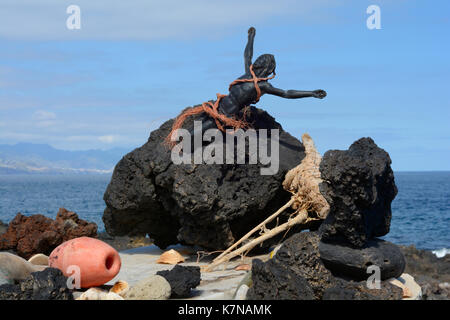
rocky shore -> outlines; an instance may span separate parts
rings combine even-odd
[[[431,251],[418,249],[413,246],[400,246],[399,247],[405,259],[405,267],[404,272],[410,274],[421,287],[423,300],[450,300],[450,295],[450,254],[438,259]],[[206,277],[202,274],[201,286],[208,288],[216,281],[215,289],[216,293],[221,287],[224,295],[229,291],[229,298],[236,294],[236,289],[243,283],[248,283],[245,279],[245,272],[238,272],[229,268],[222,274],[218,271],[216,275],[211,274]],[[33,283],[48,282],[50,276],[52,285],[45,292],[37,293],[30,292],[23,296],[14,290],[8,297],[49,298],[66,298],[71,297],[65,289],[58,295],[54,294],[59,290],[55,289],[61,281],[61,274],[56,271],[50,273],[36,276],[32,280],[28,279],[23,285],[25,289]],[[101,232],[97,237],[108,243],[117,250],[125,253],[129,251],[138,250],[129,257],[138,256],[142,249],[153,247],[149,238],[122,236],[124,237],[113,237]],[[335,286],[328,288],[324,294],[323,299],[346,299],[345,294],[367,298],[367,289],[362,285],[355,283],[350,287],[337,278]],[[253,260],[269,261],[269,254],[255,256],[250,255],[244,262],[251,264]],[[196,254],[193,247],[187,257],[188,265],[196,266]],[[131,259],[129,263],[126,258],[124,268],[130,268],[134,265],[138,267],[139,261]],[[186,283],[180,282],[175,285],[172,281],[173,286],[181,287],[178,292],[186,287]],[[322,284],[330,280],[332,276],[318,278]],[[164,266],[154,263],[156,270],[164,270]],[[224,275],[229,278],[228,282],[218,282]],[[258,261],[255,267],[257,274],[262,266]],[[391,293],[383,291],[378,293],[383,295],[388,298]],[[226,298],[227,296],[217,293],[217,298]],[[3,224],[2,233],[6,231],[8,225]],[[233,276],[237,277],[235,282],[231,282]],[[237,261],[233,266],[243,262]],[[399,291],[395,289],[398,299]],[[160,255],[156,253],[155,260]],[[144,264],[151,263],[151,259]]]
[[[119,251],[135,248],[152,244],[152,242],[148,237],[142,236],[120,236],[112,237],[105,232],[97,233],[97,225],[80,219],[77,214],[64,208],[60,208],[54,220],[39,214],[32,215],[27,217],[19,213],[16,216],[9,224],[0,223],[0,251],[6,251],[14,253],[26,259],[28,259],[35,254],[41,253],[47,255],[60,244],[71,239],[84,236],[97,238],[109,244],[114,248]]]

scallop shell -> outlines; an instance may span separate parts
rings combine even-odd
[[[110,290],[109,292],[112,293],[110,292],[117,294],[121,296],[124,296],[129,289],[129,286],[127,282],[122,280],[120,280],[116,282]]]
[[[177,264],[185,261],[181,254],[176,251],[173,249],[170,250],[165,252],[159,257],[159,258],[156,262],[160,264]]]

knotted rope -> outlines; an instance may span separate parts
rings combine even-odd
[[[218,109],[220,101],[225,95],[217,93],[217,100],[213,103],[209,101],[203,103],[199,106],[190,108],[183,112],[176,118],[169,134],[165,140],[165,144],[172,148],[175,144],[175,142],[170,140],[175,131],[181,128],[184,122],[188,117],[205,112],[212,118],[214,119],[219,130],[225,132],[225,127],[231,127],[235,130],[243,128],[248,128],[249,126],[245,119],[245,113],[243,118],[239,120],[234,118],[227,117],[226,115],[219,113]],[[255,102],[258,102],[261,96],[261,90],[259,87],[258,82],[273,79],[275,76],[275,71],[273,76],[265,78],[258,78],[253,70],[253,65],[250,65],[250,72],[253,78],[249,79],[236,79],[229,85],[229,91],[234,84],[245,82],[252,82],[254,83],[257,94]]]

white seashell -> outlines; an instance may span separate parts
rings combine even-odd
[[[102,290],[98,288],[90,288],[85,292],[78,298],[75,300],[124,300],[124,298],[117,294],[113,292],[109,292]]]
[[[173,249],[170,250],[165,252],[159,257],[159,258],[156,262],[160,264],[177,264],[185,261],[181,254],[176,251]]]
[[[49,257],[45,255],[40,253],[41,254],[36,254],[31,257],[28,261],[34,265],[43,265],[48,266]]]

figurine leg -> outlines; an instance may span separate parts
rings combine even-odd
[[[214,120],[208,116],[206,117],[204,116],[197,120],[202,122],[202,137],[206,130],[213,128],[217,128],[216,124]],[[194,136],[194,128],[193,126],[190,130],[189,128],[189,132],[192,137]]]

